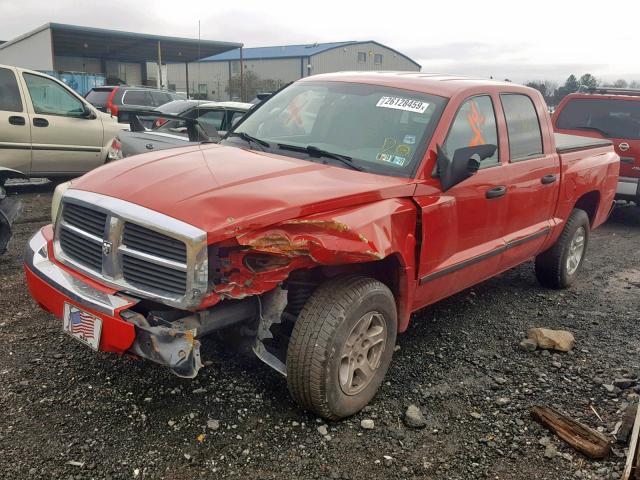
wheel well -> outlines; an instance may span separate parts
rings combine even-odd
[[[587,213],[591,225],[593,225],[594,220],[597,212],[600,201],[600,193],[597,191],[592,191],[582,195],[577,201],[574,207],[583,210]]]

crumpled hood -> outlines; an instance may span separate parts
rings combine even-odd
[[[299,159],[223,145],[198,145],[136,156],[103,166],[74,181],[72,188],[107,195],[137,204],[191,224],[207,232],[209,244],[279,222],[312,214],[392,198],[412,195],[415,188],[414,181],[410,179],[370,174],[344,168],[324,165]]]

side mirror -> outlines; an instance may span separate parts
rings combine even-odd
[[[89,119],[93,119],[97,118],[97,117],[91,108],[90,109],[87,105],[83,105],[83,109],[82,118]]]
[[[454,153],[453,159],[450,160],[440,145],[437,145],[437,168],[442,190],[445,192],[454,186],[472,176],[478,171],[481,161],[492,156],[497,149],[496,145],[489,144],[458,148]]]

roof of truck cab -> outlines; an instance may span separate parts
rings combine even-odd
[[[378,85],[404,89],[446,97],[450,97],[458,93],[462,90],[486,86],[490,92],[494,88],[499,91],[512,90],[528,91],[533,89],[518,84],[490,79],[438,73],[394,71],[386,71],[382,72],[342,72],[314,75],[298,81],[339,81]]]

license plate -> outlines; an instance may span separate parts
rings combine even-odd
[[[94,350],[98,350],[100,339],[102,323],[101,319],[89,313],[70,304],[65,303],[64,307],[63,326],[63,330],[74,338],[89,346]]]

